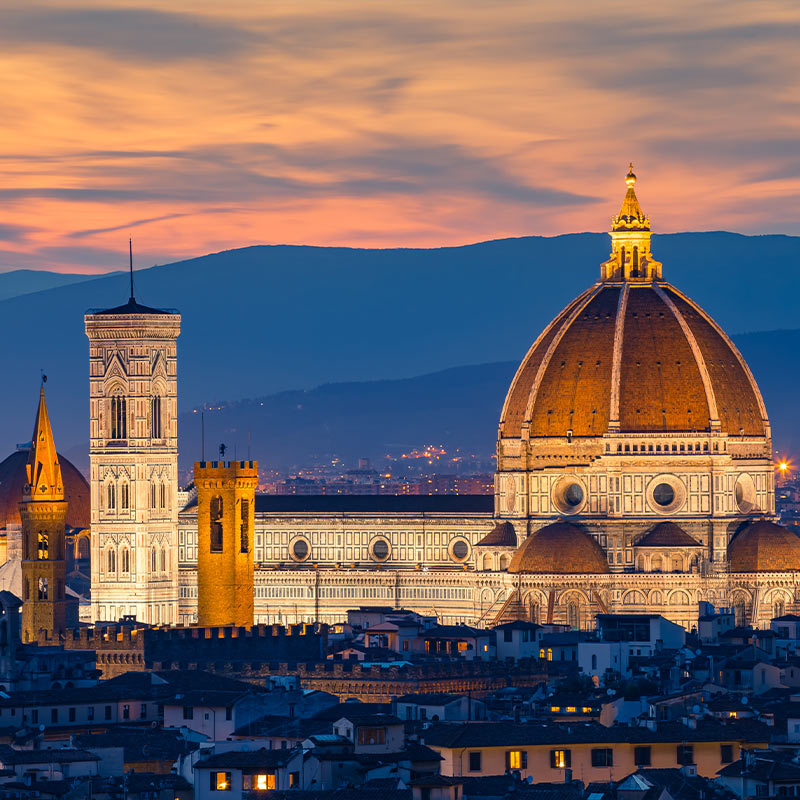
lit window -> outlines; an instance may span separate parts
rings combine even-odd
[[[551,768],[562,769],[569,768],[571,765],[571,750],[551,750]]]
[[[546,652],[544,648],[540,648],[539,654],[539,658],[543,660],[545,657]]]
[[[583,713],[592,713],[592,709],[593,708],[584,706],[581,710],[582,710]]]
[[[547,651],[547,660],[552,662],[553,658],[553,652],[552,648],[548,648]]]
[[[560,707],[558,706],[551,706],[550,709],[551,713],[559,713],[560,711]]]
[[[506,765],[507,769],[527,769],[527,751],[506,751]]]
[[[257,790],[272,790],[276,788],[275,781],[275,776],[273,772],[272,774],[262,774],[254,776],[254,788]]]
[[[231,786],[231,772],[210,772],[210,787],[211,791],[228,791]]]
[[[576,713],[577,708],[573,706],[570,706],[566,707],[566,713]]]

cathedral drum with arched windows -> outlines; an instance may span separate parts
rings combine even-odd
[[[573,535],[558,537],[558,558],[551,558],[554,573],[575,573],[586,560],[586,538],[591,538],[603,554],[609,574],[634,576],[645,585],[663,584],[679,574],[683,583],[704,577],[694,593],[674,594],[676,606],[686,601],[693,609],[705,593],[724,605],[733,573],[744,583],[763,572],[795,571],[800,565],[785,542],[800,539],[774,523],[755,523],[774,516],[774,484],[770,429],[764,402],[749,368],[729,337],[696,303],[662,278],[662,265],[651,255],[649,218],[641,211],[634,189],[636,178],[631,169],[626,178],[627,192],[620,213],[612,219],[612,254],[602,266],[600,280],[565,307],[533,343],[513,379],[501,413],[497,450],[496,515],[527,535],[515,557],[518,566],[532,560],[519,554],[533,547],[538,557],[526,574],[542,573],[548,551],[534,546],[537,538],[552,529],[554,517],[563,519],[559,531],[571,526]],[[641,610],[654,610],[645,593],[632,605]],[[753,522],[765,542],[750,546]],[[608,592],[610,602],[623,599],[621,588]],[[661,586],[656,597],[668,606],[672,604]],[[715,590],[713,576],[726,576]],[[772,554],[758,559],[752,552]]]

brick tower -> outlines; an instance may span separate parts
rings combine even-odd
[[[23,553],[22,568],[23,594],[22,621],[22,638],[24,642],[35,641],[41,629],[52,635],[62,635],[66,628],[65,580],[66,576],[65,549],[65,523],[68,503],[64,500],[62,475],[45,401],[44,386],[42,386],[26,471],[26,477],[20,509]]]
[[[198,624],[202,626],[252,626],[254,621],[254,573],[253,542],[255,489],[258,482],[257,461],[209,462],[195,462],[194,472],[198,506]]]

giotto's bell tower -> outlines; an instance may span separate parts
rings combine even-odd
[[[89,341],[90,371],[91,567],[92,621],[116,620],[125,615],[134,615],[138,621],[153,624],[175,624],[178,618],[177,459],[177,363],[176,340],[180,332],[181,317],[176,311],[147,307],[136,302],[131,285],[131,297],[125,305],[103,310],[93,310],[85,315],[85,328]]]

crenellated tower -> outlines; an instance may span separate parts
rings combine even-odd
[[[175,624],[178,618],[177,449],[177,344],[181,319],[177,311],[146,307],[135,300],[131,285],[131,297],[126,305],[103,310],[92,310],[85,315],[85,329],[89,340],[90,382],[91,587],[93,620],[116,620],[126,615],[134,615],[138,621],[153,624]]]
[[[25,642],[36,641],[39,631],[44,630],[50,635],[63,635],[67,625],[65,590],[66,571],[65,552],[65,524],[68,504],[65,500],[62,475],[45,401],[44,385],[41,390],[27,466],[22,500],[19,505],[22,528],[22,582],[23,590],[22,625],[22,638]]]
[[[258,464],[254,461],[208,462],[195,462],[194,470],[198,509],[198,624],[202,626],[224,626],[229,625],[251,627],[254,621],[254,553],[253,541],[255,492],[258,482]]]

